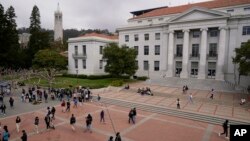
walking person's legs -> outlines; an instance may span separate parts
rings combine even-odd
[[[19,123],[16,123],[16,129],[19,134],[19,130],[20,124]]]

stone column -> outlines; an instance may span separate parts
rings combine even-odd
[[[161,67],[160,67],[164,74],[164,76],[166,75],[167,71],[167,67],[168,61],[167,63],[168,57],[168,31],[164,30],[163,32],[162,41],[162,46],[160,52],[161,50],[161,56],[160,54],[161,58],[160,58],[161,60],[160,61]]]
[[[200,58],[199,65],[198,75],[198,79],[205,79],[206,77],[206,65],[207,59],[206,61],[207,55],[207,30],[209,29],[205,28],[202,28],[201,31],[202,31],[201,40]]]
[[[174,75],[173,61],[174,57],[174,31],[168,31],[169,35],[168,50],[168,65],[167,72],[166,76],[169,77],[173,77]]]
[[[220,30],[219,43],[218,54],[218,58],[216,68],[216,74],[215,79],[218,80],[224,80],[224,68],[225,58],[226,42],[226,33],[227,27],[221,27],[219,28]]]
[[[184,31],[183,29],[184,35],[183,47],[183,51],[182,66],[182,71],[180,75],[181,78],[188,78],[189,75],[188,70],[189,54],[189,29],[185,29]]]

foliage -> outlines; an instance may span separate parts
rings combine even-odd
[[[41,28],[40,23],[41,25],[40,18],[40,13],[39,8],[35,5],[32,10],[32,12],[30,18],[30,25],[29,29],[31,34],[38,32],[40,32]]]
[[[128,79],[131,77],[127,76],[122,76],[116,77],[109,75],[87,75],[79,74],[81,75],[72,74],[68,74],[66,73],[61,76],[71,78],[88,79],[93,80],[101,79],[112,78],[126,79]]]
[[[123,80],[114,80],[113,82],[112,80],[111,86],[119,87],[123,85],[124,84]]]
[[[250,39],[249,41],[242,45],[240,48],[236,48],[235,51],[236,55],[233,59],[233,63],[239,64],[239,66],[238,70],[240,75],[249,75],[250,73]]]
[[[105,67],[105,72],[107,72],[113,76],[118,76],[125,75],[132,76],[138,68],[136,65],[136,51],[133,49],[126,46],[119,47],[116,43],[110,43],[104,48],[104,52],[103,59],[107,60],[107,63]]]
[[[139,77],[141,76],[139,76],[135,79],[144,81],[148,79],[148,77],[144,76]]]
[[[72,78],[87,79],[87,75],[84,75],[80,74],[82,75],[70,74],[66,74],[66,73],[61,76],[65,77]]]

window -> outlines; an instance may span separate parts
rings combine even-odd
[[[182,39],[183,37],[183,32],[176,32],[177,37],[178,39]]]
[[[245,6],[244,11],[250,11],[250,7],[246,7]]]
[[[160,62],[158,61],[154,61],[154,69],[155,71],[159,71],[160,67]]]
[[[149,40],[149,34],[144,34],[144,37],[146,41]]]
[[[139,40],[139,38],[138,34],[135,34],[134,36],[134,40],[137,41]]]
[[[136,55],[138,55],[138,46],[134,46],[135,52],[136,50]]]
[[[234,9],[228,9],[227,12],[228,13],[234,12]]]
[[[99,51],[100,54],[103,54],[103,46],[100,46]]]
[[[199,38],[200,36],[200,31],[193,31],[193,38]]]
[[[144,46],[144,55],[149,55],[149,46]]]
[[[209,46],[209,57],[216,57],[217,55],[217,43],[210,43]]]
[[[137,59],[135,62],[135,64],[139,70],[138,61]]]
[[[207,77],[210,78],[215,78],[216,70],[216,62],[208,62],[208,72]]]
[[[155,40],[160,40],[160,33],[155,33]]]
[[[144,61],[144,70],[149,70],[149,62],[148,61]]]
[[[178,57],[182,57],[182,55],[183,45],[181,44],[177,44],[176,49],[176,56]]]
[[[175,75],[176,77],[180,77],[180,74],[182,70],[182,62],[178,61],[176,63],[176,68]]]
[[[73,60],[75,61],[75,68],[78,68],[78,60],[77,59]]]
[[[78,46],[75,46],[75,55],[78,55]]]
[[[198,73],[198,62],[191,62],[191,77],[197,77]]]
[[[129,35],[125,35],[125,42],[129,42]]]
[[[152,19],[149,19],[148,22],[152,22]]]
[[[199,44],[192,44],[192,57],[199,57]]]
[[[155,45],[155,55],[160,55],[160,45]]]
[[[218,30],[212,30],[208,33],[210,33],[210,37],[217,37],[218,35]]]
[[[242,35],[250,35],[250,26],[243,26],[243,30]]]
[[[83,47],[83,55],[86,55],[86,45],[81,46]]]
[[[103,60],[99,60],[99,69],[103,69]]]
[[[82,60],[83,68],[84,69],[86,69],[86,60]]]

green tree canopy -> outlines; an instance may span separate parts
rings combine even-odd
[[[41,29],[40,23],[41,25],[40,18],[40,13],[39,8],[35,5],[32,10],[32,12],[30,18],[30,28],[29,26],[30,32],[31,34],[35,32],[39,32]]]
[[[136,71],[138,68],[136,64],[136,60],[135,60],[137,56],[135,50],[126,46],[119,47],[116,43],[110,43],[104,48],[103,55],[103,60],[104,58],[107,62],[106,66],[105,67],[105,72],[109,73],[114,76],[128,75],[130,76],[134,75]]]
[[[46,49],[45,50],[41,50],[36,53],[34,58],[32,62],[32,67],[36,69],[45,69],[49,70],[50,69],[54,69],[58,71],[66,69],[67,63],[67,59],[63,56],[57,52],[52,50]]]
[[[239,64],[239,69],[238,67],[239,75],[249,75],[250,73],[250,40],[244,44],[239,48],[236,48],[235,51],[236,55],[237,56],[233,57],[233,63]]]

